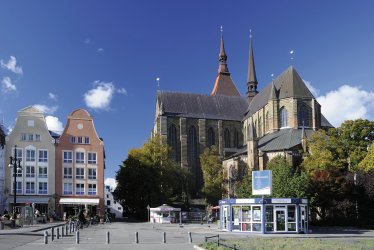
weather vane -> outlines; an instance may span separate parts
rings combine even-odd
[[[160,86],[160,78],[158,77],[156,79],[157,83],[157,87],[159,90]]]
[[[293,66],[293,59],[294,61],[293,53],[294,55],[294,50],[290,50],[289,54],[290,53],[291,66],[292,64]]]

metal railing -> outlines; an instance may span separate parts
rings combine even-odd
[[[217,247],[222,246],[226,248],[235,250],[239,250],[239,248],[237,248],[236,244],[233,244],[232,246],[225,243],[224,242],[221,238],[221,241],[220,238],[219,234],[211,236],[205,236],[205,241],[207,244],[208,240],[211,240],[211,242],[215,242],[217,243]],[[217,238],[217,240],[212,240],[210,239],[215,239],[213,238]]]

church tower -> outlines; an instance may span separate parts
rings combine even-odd
[[[248,103],[252,103],[251,102],[256,94],[258,93],[257,88],[258,83],[257,80],[255,68],[254,58],[253,54],[252,39],[252,33],[250,33],[250,44],[249,55],[248,70],[247,87],[247,91]]]
[[[240,96],[240,94],[231,78],[229,70],[227,64],[227,56],[225,51],[222,25],[221,28],[221,39],[219,57],[219,61],[218,74],[211,94],[212,96],[217,95],[236,96]]]

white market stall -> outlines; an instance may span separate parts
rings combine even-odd
[[[173,223],[177,222],[177,217],[178,219],[178,216],[180,221],[181,212],[181,208],[176,208],[166,205],[168,204],[164,204],[162,205],[154,208],[150,208],[150,222],[153,223]]]

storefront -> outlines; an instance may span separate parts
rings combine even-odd
[[[60,198],[59,202],[60,208],[61,206],[61,211],[60,211],[62,219],[65,220],[69,218],[71,216],[77,216],[81,210],[82,211],[85,212],[88,216],[88,214],[92,216],[95,215],[99,215],[100,213],[99,208],[98,210],[99,204],[99,199],[97,198]]]
[[[225,231],[240,232],[267,233],[308,233],[308,200],[299,198],[251,198],[249,199],[230,199],[220,200],[220,229]]]

